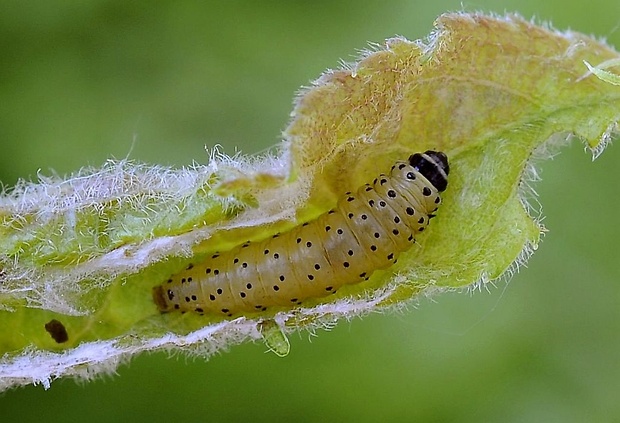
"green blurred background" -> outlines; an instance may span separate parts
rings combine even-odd
[[[0,395],[0,421],[85,421],[90,423],[134,419],[141,421],[309,421],[608,422],[620,420],[620,269],[616,244],[620,236],[620,184],[620,151],[613,146],[594,164],[576,141],[555,160],[541,164],[544,181],[537,186],[550,232],[526,268],[508,284],[500,283],[484,292],[440,295],[402,313],[378,314],[341,324],[330,332],[292,336],[292,353],[283,360],[265,352],[265,345],[242,345],[208,361],[168,357],[164,354],[143,355],[118,369],[118,375],[79,385],[71,380],[54,381],[50,390],[31,386]],[[9,187],[19,178],[36,178],[37,171],[67,173],[89,164],[98,166],[111,156],[179,167],[208,159],[203,146],[222,145],[226,153],[255,153],[277,143],[287,122],[294,92],[327,69],[354,58],[357,50],[396,34],[417,38],[427,35],[437,14],[462,9],[461,1],[226,1],[98,1],[2,0],[0,12],[0,181]],[[620,4],[618,0],[480,1],[464,3],[465,10],[510,11],[609,39],[610,44],[620,46]]]

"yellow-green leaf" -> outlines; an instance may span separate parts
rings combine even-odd
[[[86,169],[66,179],[51,177],[35,183],[23,182],[0,199],[0,326],[7,328],[0,337],[0,388],[29,383],[48,383],[60,376],[86,377],[114,368],[121,360],[143,351],[177,349],[206,356],[241,341],[262,339],[281,356],[288,352],[287,332],[330,326],[337,320],[404,303],[418,295],[485,283],[508,274],[536,248],[543,228],[528,208],[529,184],[535,179],[534,161],[548,157],[570,137],[580,137],[597,156],[616,130],[620,114],[620,89],[614,68],[620,60],[618,53],[601,42],[574,32],[561,33],[529,23],[516,16],[494,17],[466,14],[446,14],[437,19],[435,31],[425,40],[390,39],[345,68],[325,73],[299,96],[278,157],[230,158],[214,153],[208,165],[176,170],[127,162],[109,162],[100,169]],[[337,295],[311,302],[296,309],[284,309],[223,320],[218,316],[159,314],[151,296],[151,289],[179,270],[215,251],[224,251],[249,239],[259,240],[306,222],[331,209],[343,193],[357,188],[397,161],[426,148],[444,151],[451,160],[450,182],[437,218],[392,269],[375,272],[369,281],[340,289]]]

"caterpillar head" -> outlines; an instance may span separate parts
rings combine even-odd
[[[447,156],[442,152],[438,152],[429,150],[423,153],[418,153],[414,154],[409,157],[409,163],[427,179],[439,192],[443,192],[447,187],[447,176],[449,173],[449,166]]]

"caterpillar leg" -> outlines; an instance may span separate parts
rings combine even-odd
[[[160,312],[163,313],[170,311],[165,297],[166,293],[164,291],[164,285],[160,285],[153,288],[152,293],[152,297]]]

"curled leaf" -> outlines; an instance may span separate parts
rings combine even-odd
[[[0,200],[0,324],[6,329],[0,339],[0,389],[28,383],[49,383],[60,376],[86,377],[111,370],[123,360],[142,351],[179,349],[204,356],[249,339],[265,339],[269,347],[282,356],[289,350],[285,334],[294,330],[331,326],[338,320],[405,303],[419,295],[460,287],[480,285],[509,274],[537,247],[543,227],[530,212],[528,183],[535,179],[534,159],[546,158],[570,137],[579,137],[597,156],[616,131],[620,113],[620,92],[616,75],[604,70],[620,60],[614,49],[584,35],[542,28],[513,15],[500,17],[466,14],[446,14],[437,19],[435,31],[425,40],[390,39],[345,68],[325,73],[299,96],[279,157],[229,158],[214,153],[209,165],[179,170],[111,161],[101,169],[86,169],[68,178],[43,178],[37,183],[22,182]],[[159,314],[151,296],[152,288],[196,260],[251,240],[260,240],[317,217],[333,207],[343,193],[357,188],[413,153],[429,149],[442,150],[451,159],[450,181],[439,216],[390,270],[375,272],[368,281],[339,289],[338,294],[296,308],[246,315],[233,320],[186,314]]]

